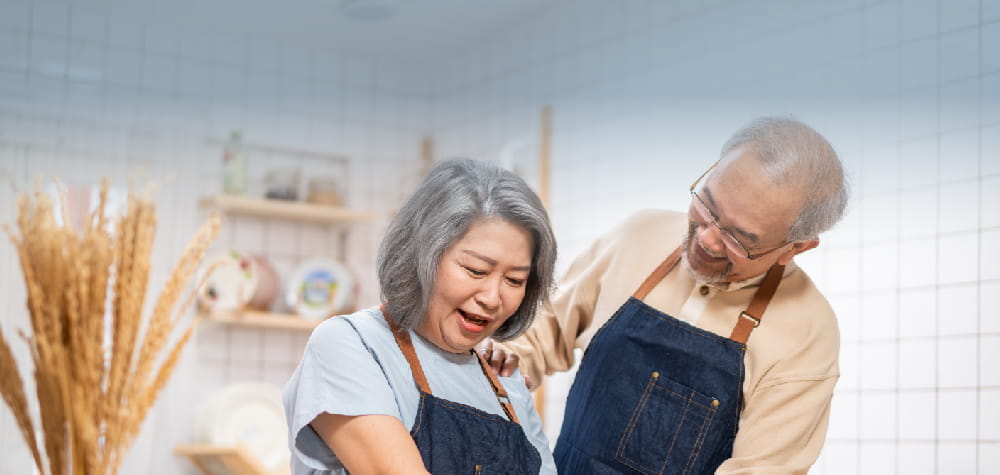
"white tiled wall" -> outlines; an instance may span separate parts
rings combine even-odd
[[[427,96],[422,82],[403,79],[398,70],[406,64],[388,64],[332,52],[323,48],[227,32],[224,25],[212,31],[187,31],[149,20],[144,23],[123,20],[118,11],[103,10],[98,2],[81,3],[4,0],[0,3],[0,199],[0,222],[14,224],[14,190],[29,191],[36,177],[57,177],[72,185],[95,184],[105,175],[118,187],[174,176],[156,195],[159,206],[159,228],[154,250],[150,291],[158,291],[205,213],[198,212],[198,198],[218,192],[221,185],[221,140],[238,128],[249,143],[346,156],[351,164],[346,170],[296,153],[249,153],[252,193],[260,195],[264,171],[280,167],[299,167],[304,175],[335,171],[341,175],[348,205],[377,212],[378,220],[351,228],[347,249],[334,245],[340,231],[323,226],[237,217],[228,220],[214,249],[234,248],[268,255],[285,280],[299,260],[316,254],[342,257],[359,275],[361,290],[359,305],[372,305],[378,300],[371,264],[385,217],[413,183],[423,128],[419,112]],[[208,324],[199,330],[124,464],[121,473],[166,474],[197,473],[193,464],[171,454],[171,446],[190,440],[195,406],[212,390],[234,381],[261,380],[283,385],[298,360],[307,335],[301,332],[231,328]],[[28,361],[15,329],[27,327],[24,293],[14,249],[5,238],[0,243],[0,320],[21,361]],[[31,459],[6,407],[0,413],[0,474],[31,474]]]
[[[204,141],[240,128],[250,141],[344,155],[351,159],[349,204],[386,213],[413,187],[419,136],[432,130],[438,157],[458,155],[511,162],[531,175],[542,104],[554,106],[551,208],[563,267],[594,237],[635,210],[649,207],[686,208],[688,186],[715,158],[727,135],[755,115],[791,113],[822,131],[839,150],[853,179],[854,195],[849,215],[800,261],[838,310],[842,334],[841,369],[827,445],[812,473],[995,473],[1000,465],[1000,371],[1000,265],[1000,0],[845,0],[577,1],[513,22],[479,42],[458,45],[443,63],[389,62],[334,53],[321,48],[225,32],[180,30],[151,21],[141,25],[92,4],[4,0],[0,17],[0,174],[22,190],[39,172],[86,184],[108,174],[116,183],[177,173],[177,180],[163,190],[155,287],[197,225],[196,198],[219,189],[219,148]],[[292,333],[206,327],[200,333],[137,443],[122,473],[193,473],[193,468],[165,449],[187,436],[189,408],[212,387],[247,378],[281,381],[293,367],[305,337]],[[227,226],[219,244],[270,252],[283,272],[302,254],[326,248],[326,229],[240,218]],[[369,270],[383,218],[352,233],[347,260],[364,276],[363,304],[376,301]],[[26,473],[29,462],[8,412],[0,412],[0,473]],[[23,293],[16,272],[0,273],[4,329],[23,324]],[[548,380],[548,431],[557,432],[571,374]],[[6,242],[0,245],[0,264],[14,270],[14,252]],[[0,185],[2,203],[12,204],[13,189]],[[12,222],[13,206],[4,205],[0,221]]]
[[[583,1],[510,26],[486,46],[472,45],[441,68],[450,72],[434,91],[435,131],[443,149],[454,154],[486,155],[520,134],[537,133],[541,104],[554,107],[552,214],[557,227],[562,267],[589,241],[634,210],[647,207],[686,208],[688,184],[713,161],[729,133],[756,115],[790,113],[814,126],[831,140],[849,168],[855,193],[848,217],[823,238],[821,247],[799,259],[838,310],[843,338],[841,370],[827,446],[813,473],[998,473],[998,371],[1000,263],[1000,176],[1000,2],[993,0],[806,1],[614,2]],[[547,382],[548,431],[557,432],[570,376]]]

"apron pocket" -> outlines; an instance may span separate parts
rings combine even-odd
[[[619,441],[615,460],[643,473],[657,474],[661,473],[680,474],[690,473],[695,468],[719,404],[715,398],[704,395],[682,384],[654,372],[646,386]]]

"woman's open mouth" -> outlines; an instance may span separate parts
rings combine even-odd
[[[490,320],[487,318],[458,309],[458,312],[460,316],[459,322],[462,328],[471,333],[479,333],[484,331]]]

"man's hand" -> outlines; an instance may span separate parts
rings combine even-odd
[[[488,363],[493,372],[504,377],[509,377],[518,367],[520,356],[499,344],[495,345],[492,338],[483,341],[477,346],[477,350]],[[530,389],[531,384],[526,375],[524,380]]]

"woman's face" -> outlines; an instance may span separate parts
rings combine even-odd
[[[525,289],[531,269],[533,250],[533,238],[528,230],[498,218],[475,221],[463,236],[444,252],[439,263],[435,285],[425,318],[416,330],[420,335],[445,351],[456,353],[466,352],[491,335],[518,309],[525,295]]]

